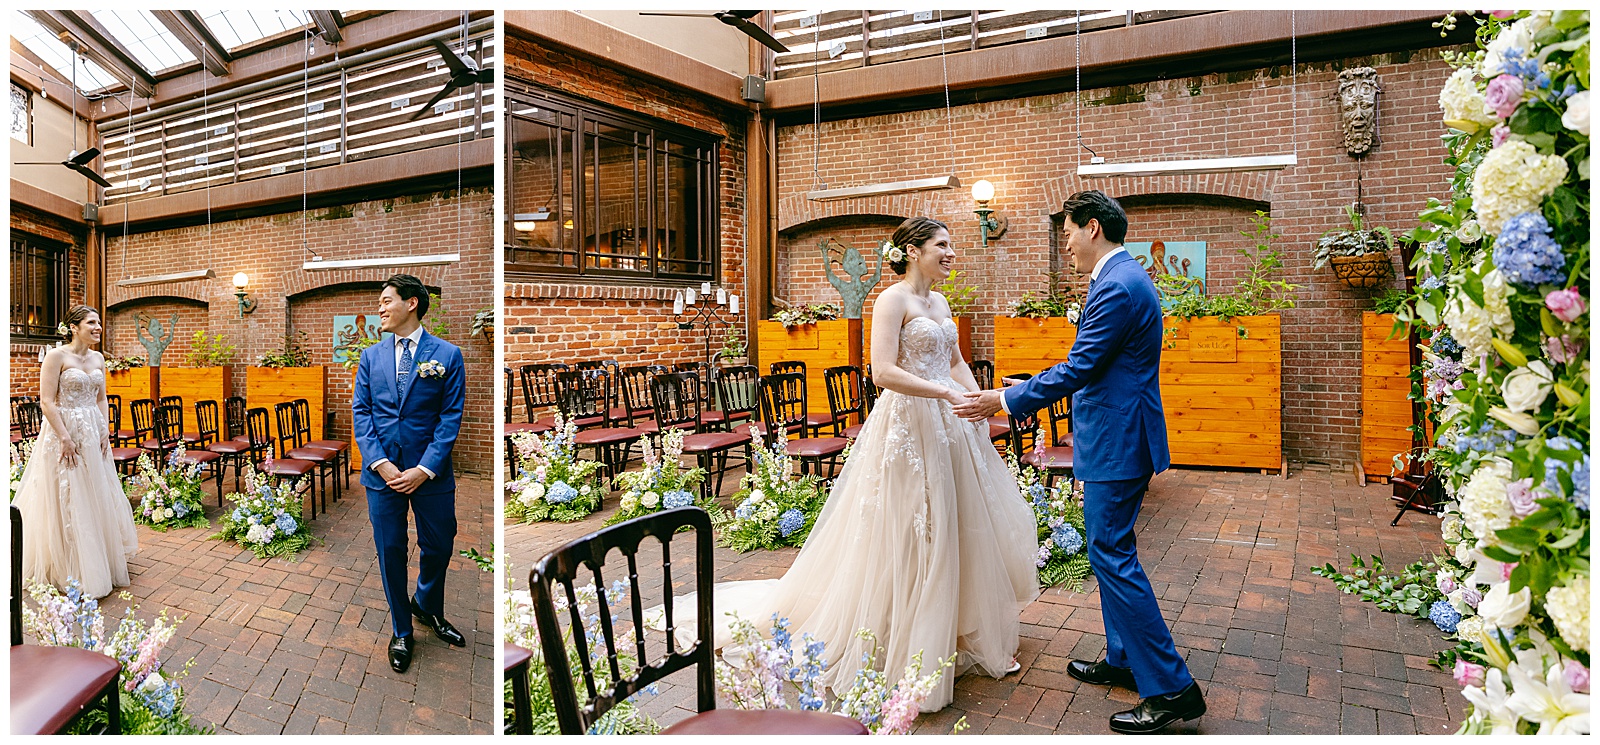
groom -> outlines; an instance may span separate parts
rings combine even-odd
[[[392,670],[406,672],[415,650],[412,615],[449,645],[465,647],[465,638],[443,617],[444,581],[456,534],[455,489],[451,453],[462,420],[464,397],[463,357],[457,347],[428,333],[419,326],[429,307],[428,291],[416,277],[397,273],[383,284],[378,305],[380,330],[394,335],[362,351],[358,365],[352,407],[355,437],[367,465],[361,474],[394,632],[387,652]],[[420,561],[416,594],[408,598],[407,508],[415,515]]]
[[[969,402],[956,408],[956,414],[978,422],[1003,409],[1014,416],[1032,412],[1070,394],[1076,478],[1084,482],[1084,513],[1089,543],[1089,557],[1099,585],[1107,646],[1106,659],[1097,662],[1071,661],[1068,674],[1084,682],[1135,689],[1143,697],[1138,707],[1111,716],[1110,729],[1127,734],[1154,733],[1177,721],[1198,718],[1206,709],[1202,694],[1177,651],[1136,553],[1134,525],[1149,479],[1170,465],[1158,379],[1160,349],[1163,342],[1161,304],[1149,276],[1123,247],[1128,221],[1119,203],[1097,190],[1075,193],[1065,202],[1067,246],[1075,271],[1091,269],[1089,292],[1069,360],[1005,390],[968,393]]]

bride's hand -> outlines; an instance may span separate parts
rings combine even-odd
[[[62,438],[61,443],[61,464],[67,468],[76,468],[78,457],[78,448],[75,442],[69,439]]]
[[[967,400],[963,392],[950,388],[946,388],[943,394],[942,399],[948,402],[954,406],[958,406],[964,404]]]

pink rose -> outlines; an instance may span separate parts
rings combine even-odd
[[[1503,124],[1494,126],[1491,131],[1492,137],[1492,148],[1499,148],[1508,138],[1510,134],[1509,128]]]
[[[1487,10],[1482,12],[1486,13],[1500,20],[1506,20],[1511,18],[1518,12],[1514,10]]]
[[[1564,678],[1575,693],[1587,694],[1590,692],[1590,670],[1578,662],[1570,659],[1565,661],[1563,671]]]
[[[1530,515],[1538,509],[1532,487],[1532,478],[1526,478],[1509,484],[1507,494],[1514,516],[1521,518]]]
[[[1546,353],[1551,362],[1558,364],[1568,364],[1582,360],[1582,345],[1572,340],[1570,336],[1563,335],[1559,337],[1548,337],[1545,342]]]
[[[1507,120],[1520,104],[1524,93],[1524,86],[1522,81],[1519,77],[1507,74],[1502,74],[1489,82],[1485,92],[1484,101],[1487,108],[1493,110],[1499,118]]]
[[[1467,587],[1462,590],[1461,599],[1467,606],[1475,609],[1482,599],[1482,593],[1473,587]]]
[[[1453,672],[1453,676],[1456,682],[1463,687],[1483,685],[1486,671],[1484,666],[1469,662],[1458,658]]]
[[[1556,318],[1564,322],[1570,323],[1575,321],[1586,312],[1586,307],[1580,292],[1576,287],[1554,291],[1547,295],[1545,299],[1546,306]]]

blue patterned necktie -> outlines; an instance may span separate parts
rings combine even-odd
[[[409,339],[404,338],[400,341],[402,349],[397,376],[400,402],[404,400],[409,386],[413,362]]]

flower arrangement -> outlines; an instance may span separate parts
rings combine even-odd
[[[818,303],[789,308],[778,312],[772,318],[782,324],[786,331],[805,325],[811,325],[824,320],[833,320],[840,317],[841,311],[839,305],[828,303]]]
[[[104,365],[107,372],[115,372],[125,370],[145,367],[147,363],[145,358],[141,355],[117,356],[107,355],[104,361]]]
[[[202,465],[179,463],[186,450],[181,446],[170,452],[163,468],[158,468],[148,453],[140,456],[137,462],[137,474],[130,480],[130,484],[143,489],[140,505],[135,511],[135,521],[163,532],[169,529],[183,527],[209,527],[210,523],[203,513],[203,490]]]
[[[1092,573],[1086,549],[1087,536],[1081,504],[1082,495],[1067,487],[1046,488],[1038,469],[1019,464],[1015,456],[1009,456],[1008,465],[1024,497],[1028,499],[1035,516],[1039,546],[1036,558],[1040,585],[1046,587],[1061,585],[1074,592],[1081,592],[1083,583]]]
[[[1435,663],[1452,670],[1472,706],[1463,733],[1588,733],[1590,533],[1589,346],[1589,13],[1581,10],[1493,12],[1476,18],[1478,50],[1449,58],[1458,68],[1439,97],[1447,127],[1447,162],[1455,168],[1449,200],[1430,200],[1410,238],[1422,246],[1412,267],[1424,281],[1397,314],[1397,323],[1439,328],[1428,347],[1421,396],[1430,400],[1436,441],[1425,455],[1451,499],[1444,507],[1443,539],[1451,554],[1437,563],[1436,585],[1450,608],[1432,602],[1427,615],[1458,642]]]
[[[34,440],[29,439],[11,445],[9,450],[10,466],[9,479],[10,501],[14,502],[17,495],[22,477],[34,445]]]
[[[908,255],[904,247],[896,245],[891,241],[884,241],[879,244],[879,252],[885,262],[901,262],[907,260]]]
[[[529,591],[514,589],[515,580],[508,580],[507,591],[503,596],[502,616],[505,620],[504,641],[528,650],[534,655],[528,666],[533,735],[560,735],[548,670],[543,661],[543,652]],[[589,613],[589,608],[603,602],[607,608],[626,610],[629,587],[618,579],[603,596],[593,583],[573,589],[578,602],[577,610],[584,620],[584,644],[581,652],[570,628],[564,638],[570,669],[581,670],[581,655],[587,654],[593,667],[597,689],[611,689],[610,667],[605,662],[605,648],[600,628],[600,613]],[[592,725],[588,734],[626,735],[659,733],[660,725],[638,708],[638,699],[659,693],[658,685],[651,684],[628,699],[617,704]],[[617,663],[625,676],[632,675],[639,662],[620,645]],[[506,727],[512,727],[515,711],[510,700],[511,683],[504,682]],[[555,601],[558,616],[565,618],[569,608],[567,599],[558,594]],[[581,680],[574,680],[574,687],[583,695],[584,687]],[[627,637],[626,631],[620,628],[615,630],[619,639]]]
[[[740,490],[732,497],[736,507],[732,514],[714,505],[707,508],[722,545],[742,553],[758,549],[773,549],[787,546],[798,547],[803,545],[828,497],[820,488],[821,478],[815,475],[797,475],[793,459],[788,456],[783,439],[776,440],[769,449],[758,434],[752,431],[752,448],[753,470],[741,478]]]
[[[251,468],[245,474],[245,492],[228,495],[235,508],[224,515],[221,531],[210,537],[221,540],[233,541],[250,550],[259,558],[292,556],[310,547],[312,536],[302,516],[301,493],[310,487],[307,478],[296,481],[281,480],[274,483],[271,478]]]
[[[1083,300],[1076,288],[1065,287],[1059,272],[1047,272],[1048,292],[1044,298],[1034,298],[1031,293],[1024,293],[1023,298],[1014,305],[1010,315],[1014,317],[1041,318],[1064,317],[1074,324],[1078,323],[1078,315],[1081,311]]]
[[[564,522],[580,520],[598,510],[606,490],[601,473],[602,463],[578,459],[576,448],[572,446],[577,426],[557,416],[555,429],[543,435],[526,432],[513,435],[512,440],[517,453],[518,477],[506,484],[507,494],[506,515],[522,522],[553,520]]]
[[[84,594],[78,581],[70,577],[64,594],[51,585],[29,581],[27,591],[33,602],[23,606],[23,627],[40,645],[78,648],[105,654],[120,661],[121,728],[123,734],[157,735],[178,734],[210,734],[210,730],[194,726],[184,708],[185,696],[180,684],[195,663],[192,657],[179,672],[164,672],[160,656],[185,618],[170,623],[165,610],[151,624],[136,617],[137,606],[131,606],[108,639],[104,619],[97,600]],[[103,710],[91,708],[78,717],[68,732],[80,735],[103,729],[106,720]],[[126,592],[120,597],[131,598]]]
[[[614,479],[616,488],[623,492],[618,510],[605,521],[605,525],[612,525],[661,510],[697,505],[709,512],[717,508],[714,497],[702,500],[697,498],[698,486],[707,473],[701,467],[684,468],[678,460],[682,453],[684,430],[670,429],[662,433],[659,454],[647,439],[640,441],[643,451],[643,470],[621,473]]]
[[[417,363],[416,372],[419,378],[430,378],[443,377],[446,372],[446,367],[435,359],[431,359]]]
[[[923,674],[923,651],[916,652],[897,683],[887,685],[887,671],[877,669],[877,660],[882,650],[874,633],[864,628],[856,636],[870,643],[850,688],[831,705],[824,697],[820,679],[826,670],[824,642],[803,633],[799,653],[795,651],[788,620],[773,615],[770,638],[764,637],[751,622],[731,613],[732,642],[717,654],[715,673],[719,694],[741,710],[792,709],[827,712],[861,720],[871,733],[880,735],[909,734],[922,702],[929,696],[945,671],[953,665],[954,656],[942,661],[931,673]],[[964,716],[955,726],[953,733],[966,728]],[[788,693],[795,695],[791,705]]]

